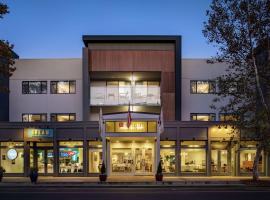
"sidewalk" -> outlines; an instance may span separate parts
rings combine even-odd
[[[164,177],[163,182],[156,182],[154,176],[109,176],[106,183],[100,184],[98,177],[60,177],[40,176],[36,185],[30,183],[29,177],[4,177],[1,184],[0,182],[0,187],[24,187],[29,186],[38,187],[42,186],[47,187],[102,187],[109,187],[113,186],[120,187],[134,187],[132,186],[141,187],[154,187],[167,186],[165,187],[174,186],[245,186],[247,181],[251,179],[251,177],[237,177],[223,176],[201,177]],[[263,177],[259,179],[265,182],[270,183],[270,177]]]

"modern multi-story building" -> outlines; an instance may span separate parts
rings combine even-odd
[[[230,115],[211,110],[210,105],[217,89],[215,78],[225,72],[226,64],[208,64],[205,59],[181,59],[181,36],[83,36],[84,45],[81,59],[17,59],[15,64],[16,70],[9,80],[9,101],[0,99],[1,103],[1,109],[10,111],[0,115],[3,120],[0,124],[0,165],[4,167],[8,175],[17,176],[27,176],[30,167],[37,167],[40,174],[58,176],[96,176],[99,172],[102,161],[105,161],[108,175],[154,175],[159,161],[161,161],[164,174],[169,176],[198,175],[206,176],[217,175],[229,175],[233,176],[250,175],[256,150],[256,142],[240,136],[231,134],[231,126],[219,126],[225,124]],[[269,160],[267,152],[263,152],[259,164],[259,169],[262,175],[269,176]]]

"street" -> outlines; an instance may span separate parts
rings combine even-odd
[[[234,200],[232,199],[242,200],[240,199],[247,200],[258,199],[263,200],[269,199],[270,193],[270,188],[251,188],[247,189],[243,188],[223,188],[219,187],[215,188],[200,188],[202,187],[194,188],[195,187],[189,188],[178,187],[174,188],[73,188],[75,187],[69,188],[64,187],[62,188],[41,188],[37,187],[35,188],[0,188],[0,200],[22,200],[26,199],[31,200],[31,199],[40,200],[70,200],[79,199],[77,200],[91,199],[95,200],[98,199],[107,200],[105,199],[118,200],[177,200],[181,199],[186,200]]]

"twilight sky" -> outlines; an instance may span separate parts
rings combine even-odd
[[[83,45],[82,39],[82,35],[86,34],[91,35],[182,35],[182,54],[183,58],[204,58],[209,57],[215,54],[215,50],[206,40],[202,35],[203,21],[206,20],[205,12],[212,0],[0,0],[0,2],[7,3],[10,9],[10,14],[6,15],[0,22],[0,38],[8,40],[15,45],[14,51],[22,58],[52,58],[81,57],[81,49]]]

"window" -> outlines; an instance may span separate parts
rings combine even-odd
[[[76,81],[51,81],[51,94],[72,94],[76,93]]]
[[[191,81],[191,93],[194,94],[204,94],[215,93],[216,91],[216,82],[214,81],[199,81],[195,80],[197,81]]]
[[[132,132],[136,133],[135,132],[139,133],[146,132],[153,133],[157,132],[157,122],[155,121],[132,121],[130,127],[127,126],[127,121],[106,121],[105,124],[105,131],[108,132],[125,133]]]
[[[79,141],[64,142],[64,141],[59,143],[59,172],[62,173],[82,173],[83,171],[83,142]]]
[[[228,121],[226,122],[231,121],[237,121],[238,119],[239,118],[235,115],[231,113],[220,113],[219,116],[219,121]]]
[[[47,81],[23,81],[22,84],[22,94],[46,94],[47,92]]]
[[[71,121],[75,121],[76,119],[76,114],[74,113],[60,114],[54,113],[52,114],[51,115],[51,121],[54,122],[62,122]]]
[[[191,121],[215,121],[216,119],[216,114],[214,113],[191,113],[190,116]]]
[[[176,172],[176,165],[175,148],[175,141],[160,141],[160,159],[162,163],[162,171],[165,173],[172,173]]]
[[[100,141],[89,141],[89,173],[100,173],[101,165],[102,167],[102,142]]]
[[[23,142],[1,142],[0,145],[0,160],[1,166],[5,169],[5,173],[23,173],[24,171],[24,151]]]
[[[45,113],[41,114],[22,114],[22,121],[25,122],[46,122],[47,120],[47,114]]]
[[[180,143],[182,147],[181,152],[181,170],[182,172],[195,173],[197,172],[198,173],[206,172],[206,149],[205,142],[201,141],[184,141]]]
[[[240,150],[240,172],[245,173],[252,173],[254,160],[255,159],[256,151],[256,146],[255,148],[251,148],[243,149]],[[262,153],[259,159],[258,171],[261,173],[265,172],[264,171],[264,158],[263,153]]]

